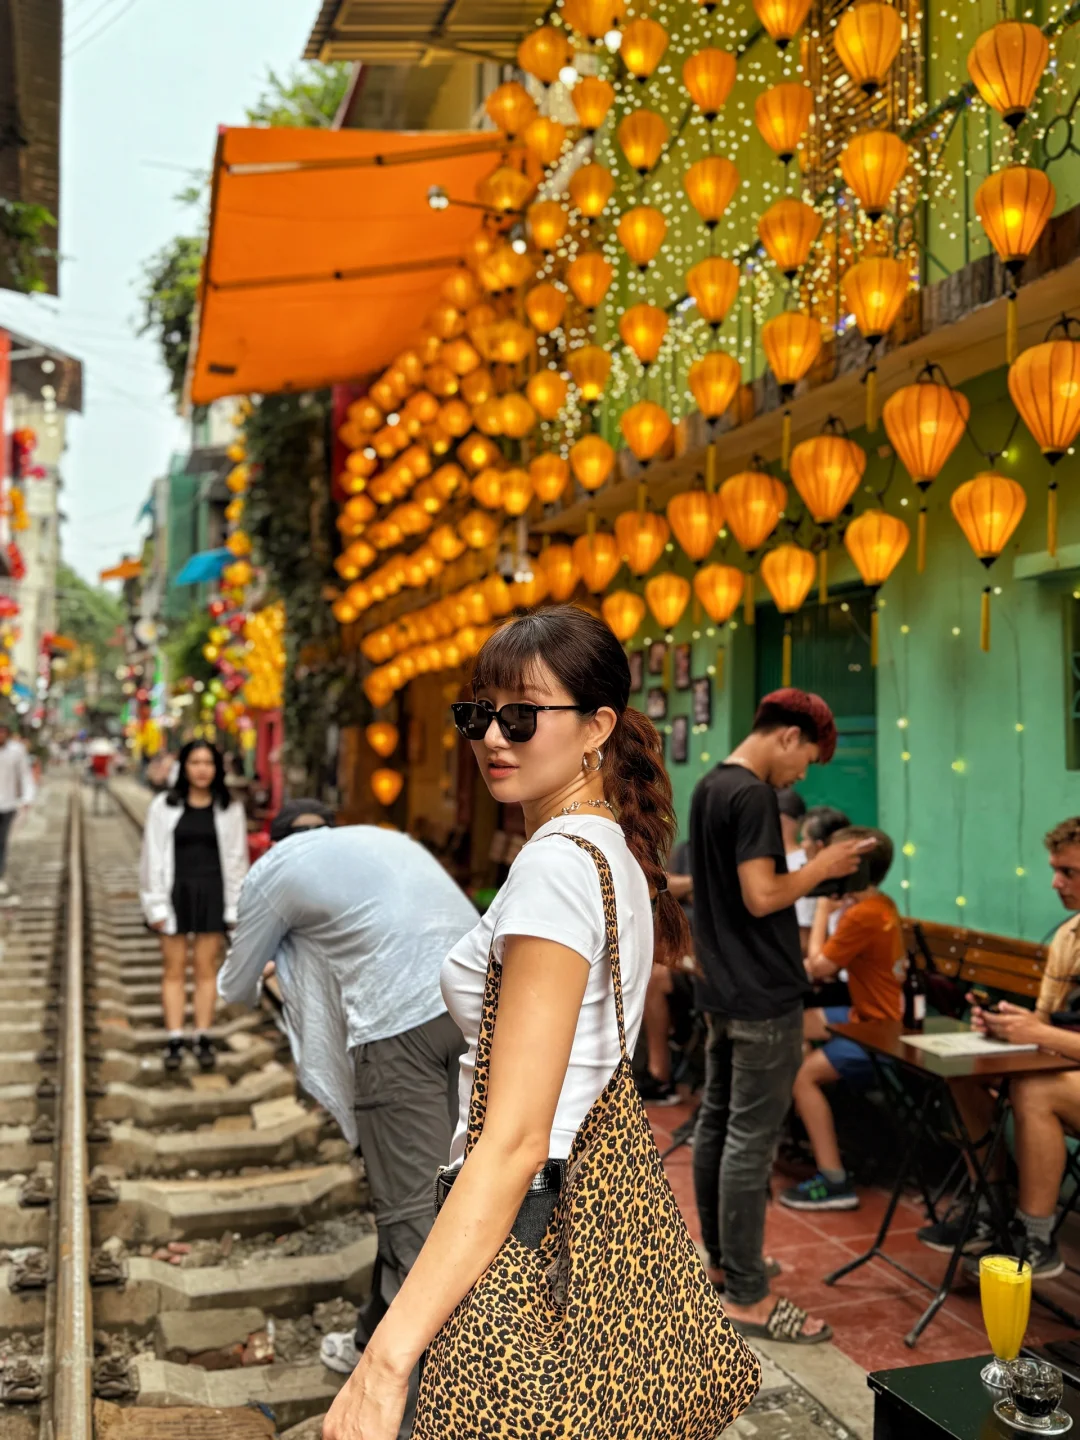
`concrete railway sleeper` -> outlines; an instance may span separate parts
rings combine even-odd
[[[159,942],[143,925],[136,888],[141,825],[148,798],[133,782],[114,781],[109,814],[93,814],[77,784],[54,779],[14,836],[10,871],[21,903],[0,909],[0,1148],[0,1440],[156,1440],[184,1435],[206,1440],[312,1440],[342,1378],[319,1364],[319,1344],[326,1331],[352,1328],[356,1304],[368,1291],[377,1242],[362,1170],[331,1118],[298,1090],[287,1047],[272,1015],[220,1010],[215,1018],[216,1070],[203,1074],[189,1055],[176,1075],[162,1069]]]

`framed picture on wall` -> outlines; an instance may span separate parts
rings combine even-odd
[[[676,690],[683,691],[690,689],[691,685],[691,643],[683,643],[675,646],[673,652],[673,670],[674,686]]]
[[[691,695],[692,717],[694,725],[710,726],[712,716],[712,689],[711,680],[707,675],[691,681]]]
[[[671,758],[673,763],[686,763],[689,755],[689,739],[690,727],[689,716],[681,715],[674,718],[672,723],[671,740]]]
[[[653,676],[663,675],[664,665],[667,647],[663,640],[651,642],[648,653],[648,675]]]
[[[662,688],[653,687],[648,690],[646,700],[646,714],[649,719],[655,722],[665,719],[667,714],[667,694]]]
[[[644,651],[636,650],[628,653],[628,658],[630,673],[630,692],[636,692],[642,689],[644,684]]]

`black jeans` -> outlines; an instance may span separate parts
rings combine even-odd
[[[730,1300],[740,1306],[754,1305],[770,1291],[763,1256],[763,1236],[769,1177],[781,1128],[792,1101],[793,1082],[802,1060],[802,1007],[776,1020],[739,1020],[709,1013],[705,1085],[694,1136],[693,1177],[703,1239],[711,1264],[725,1269],[725,1292]]]
[[[17,815],[16,809],[5,812],[0,812],[0,879],[4,878],[6,867],[9,833]]]

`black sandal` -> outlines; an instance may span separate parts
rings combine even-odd
[[[829,1325],[825,1324],[820,1331],[813,1334],[804,1333],[803,1326],[809,1317],[809,1313],[785,1298],[779,1298],[765,1323],[742,1321],[729,1316],[730,1323],[744,1338],[768,1340],[799,1345],[815,1345],[831,1340],[833,1333]]]

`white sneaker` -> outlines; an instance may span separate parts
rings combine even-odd
[[[359,1360],[359,1354],[356,1348],[354,1334],[350,1332],[331,1332],[323,1337],[320,1349],[320,1360],[325,1367],[342,1374],[351,1374]]]
[[[10,888],[6,880],[0,879],[0,898],[4,898],[8,896],[10,892]]]

